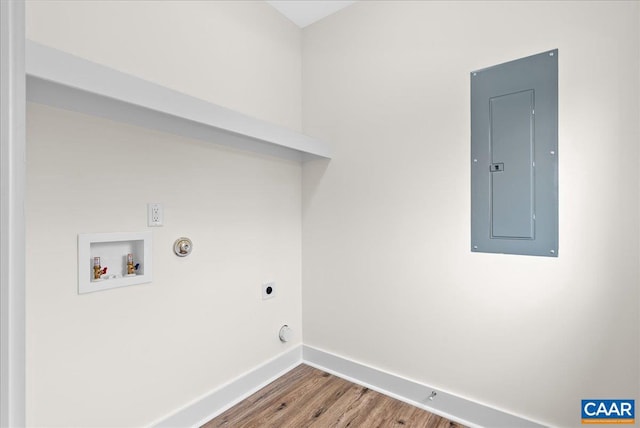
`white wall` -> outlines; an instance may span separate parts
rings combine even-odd
[[[278,329],[284,322],[301,332],[301,164],[240,151],[34,104],[28,108],[27,223],[27,425],[32,426],[145,426],[300,343],[300,336],[284,346],[277,338]],[[300,125],[300,31],[265,3],[222,2],[30,2],[27,6],[27,36],[39,42],[62,49],[264,119],[299,129]],[[77,233],[147,230],[146,202],[163,202],[166,226],[153,229],[154,283],[77,296]],[[172,254],[173,241],[183,235],[194,241],[194,253],[185,259]],[[277,281],[278,298],[262,302],[259,285],[269,280]]]
[[[27,0],[27,37],[33,40],[137,76],[199,98],[213,102],[249,115],[294,129],[300,129],[301,63],[300,29],[263,1],[147,1],[125,0],[121,1],[87,0],[81,1]]]
[[[639,193],[639,41],[638,2],[361,2],[303,30],[303,131],[333,143],[333,161],[306,164],[303,170],[303,298],[305,343],[553,426],[579,426],[580,398],[638,398],[639,354]],[[559,112],[560,238],[559,259],[470,253],[469,71],[559,47]]]

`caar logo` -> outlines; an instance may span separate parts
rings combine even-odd
[[[635,424],[635,400],[630,399],[626,400],[619,399],[615,400],[591,399],[587,400],[582,400],[582,424]]]

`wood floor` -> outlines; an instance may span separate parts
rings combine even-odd
[[[204,428],[224,427],[243,428],[255,427],[302,428],[311,427],[322,428],[345,427],[355,428],[396,427],[447,428],[462,428],[462,425],[342,379],[306,365],[300,365],[272,383],[204,425]]]

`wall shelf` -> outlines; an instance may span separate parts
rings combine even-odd
[[[302,161],[317,158],[330,158],[329,148],[326,143],[296,132],[231,110],[64,52],[27,40],[26,49],[27,99],[31,101],[183,136],[212,142],[263,154]]]
[[[152,282],[152,232],[132,232],[130,233],[106,233],[78,234],[78,294],[80,294],[145,283]],[[107,272],[98,279],[94,278],[94,260],[97,256],[100,260],[100,268],[107,268]],[[127,266],[127,254],[133,254],[133,264],[139,266],[134,274],[128,275]]]

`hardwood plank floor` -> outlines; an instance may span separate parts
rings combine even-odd
[[[300,365],[294,369],[246,399],[205,424],[203,428],[231,427],[236,428],[304,428],[308,427],[325,428],[413,427],[420,428],[465,428],[459,424],[423,410],[306,365]]]

